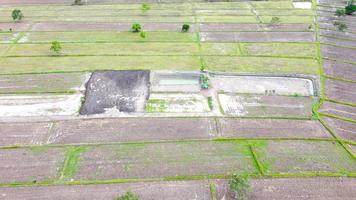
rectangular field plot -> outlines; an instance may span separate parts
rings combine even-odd
[[[191,175],[197,175],[220,174],[232,173],[240,171],[247,171],[251,173],[257,172],[247,145],[242,143],[230,142],[181,142],[179,143],[166,143],[144,144],[113,145],[93,147],[83,154],[78,163],[78,170],[74,178],[82,180],[92,180],[138,178],[165,177]]]
[[[327,98],[339,101],[352,103],[356,104],[356,84],[354,83],[347,82],[343,81],[328,79],[326,79],[325,82],[325,94]]]
[[[50,181],[56,178],[59,170],[62,166],[64,159],[64,149],[54,148],[45,148],[37,147],[39,148],[10,149],[6,149],[0,150],[0,183],[7,183],[30,182],[41,182]]]
[[[344,63],[335,61],[327,60],[323,59],[325,73],[329,76],[342,78],[345,79],[356,81],[356,65],[352,64]],[[344,73],[347,72],[349,73]]]
[[[66,73],[64,74],[42,74],[20,75],[0,75],[0,93],[6,94],[7,93],[44,93],[48,92],[52,93],[61,92],[75,92],[83,89],[85,82],[88,77],[88,74],[80,73]]]
[[[250,24],[244,23],[202,23],[198,26],[200,26],[200,31],[205,32],[224,32],[229,31],[234,32],[249,31],[253,30],[254,31],[285,31],[283,32],[290,31],[290,32],[297,31],[295,32],[312,31],[314,27],[307,24],[283,24],[273,25],[273,26],[269,24],[260,24],[254,23]]]
[[[80,120],[60,121],[55,124],[52,129],[52,133],[47,142],[53,144],[67,144],[90,143],[105,143],[116,142],[139,141],[153,141],[193,139],[204,139],[213,137],[216,133],[216,128],[214,119],[210,118],[122,118],[118,119],[96,119]]]
[[[198,22],[205,23],[220,23],[218,22],[227,23],[256,23],[258,22],[255,16],[198,16],[197,19]]]
[[[278,16],[280,23],[301,23],[312,24],[314,20],[314,17],[312,16]],[[262,23],[270,23],[272,20],[273,16],[260,16],[259,18],[261,19]]]
[[[289,174],[312,173],[335,173],[346,174],[355,172],[356,168],[356,162],[337,142],[317,141],[268,141],[265,147],[260,146],[255,148],[258,160],[260,161],[266,174]]]
[[[222,118],[218,119],[219,128],[222,137],[254,138],[330,138],[331,136],[328,132],[318,121],[314,120],[297,120],[275,119],[254,119]]]
[[[207,69],[214,71],[228,71],[239,72],[260,73],[283,74],[291,73],[308,74],[318,74],[318,64],[317,60],[311,59],[280,58],[254,57],[243,57],[221,56],[210,56],[208,57],[203,57],[207,67]]]
[[[356,123],[354,123],[338,119],[326,117],[322,117],[322,119],[326,122],[328,127],[329,127],[339,136],[343,139],[345,140],[356,141]]]
[[[261,117],[282,117],[280,116],[289,117],[311,117],[312,113],[313,98],[309,97],[278,96],[252,95],[236,94],[219,94],[219,101],[222,108],[225,114],[229,116]]]
[[[338,104],[330,102],[323,102],[322,106],[320,107],[319,112],[325,113],[326,114],[340,116],[340,117],[352,119],[356,121],[356,107],[349,106],[345,105]]]
[[[200,37],[202,42],[315,42],[315,34],[312,32],[201,32]]]
[[[38,123],[0,123],[0,136],[1,134],[0,142],[0,146],[26,145],[29,145],[44,144],[47,139],[51,127],[51,123],[40,122]]]
[[[73,185],[69,186],[61,185],[63,186],[45,186],[23,187],[0,187],[0,193],[4,195],[9,199],[30,199],[35,196],[39,197],[43,200],[48,200],[59,199],[63,200],[86,199],[95,199],[97,200],[102,199],[115,199],[129,191],[130,191],[136,195],[141,199],[168,200],[186,200],[190,199],[199,200],[210,200],[209,181],[168,181],[166,182],[132,183],[110,184]]]
[[[143,42],[147,41],[178,42],[196,42],[197,38],[196,34],[192,33],[168,32],[146,32],[146,38],[141,38],[138,33],[124,32],[31,32],[24,35],[19,41],[21,43],[49,43],[53,41],[53,40],[57,40],[63,43],[66,42]]]
[[[62,44],[61,55],[198,55],[199,53],[198,45],[195,43],[153,43],[148,43],[85,43],[80,44],[66,43]],[[54,54],[50,50],[50,44],[15,44],[11,50],[5,55],[10,56],[50,56]],[[0,54],[1,52],[1,45],[0,47]]]
[[[0,33],[0,44],[12,43],[16,38],[17,36],[18,38],[18,33]]]
[[[14,57],[2,58],[0,61],[0,65],[2,66],[2,70],[1,74],[31,73],[56,72],[73,72],[82,71],[103,70],[146,69],[157,70],[161,69],[180,70],[198,70],[200,65],[199,57],[193,56],[119,56],[81,56],[77,57]]]

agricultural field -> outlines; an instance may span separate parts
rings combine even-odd
[[[348,2],[333,0],[306,1],[286,0],[255,1],[153,0],[0,0],[0,199],[101,199],[124,200],[131,194],[133,199],[177,200],[290,199],[356,199],[356,170],[356,15],[342,13]]]

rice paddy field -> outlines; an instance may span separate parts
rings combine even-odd
[[[356,69],[356,15],[335,16],[335,10],[345,7],[346,1],[329,0],[294,2],[290,0],[256,1],[154,0],[82,0],[82,5],[73,5],[73,0],[0,0],[0,199],[116,199],[130,190],[140,199],[171,200],[218,200],[239,199],[229,187],[229,181],[235,173],[248,175],[251,187],[247,192],[247,199],[298,199],[302,196],[308,199],[356,199]],[[12,14],[15,9],[21,10],[24,18],[13,21]],[[50,48],[55,40],[62,47],[57,53]],[[347,24],[346,30],[338,30],[335,22]],[[137,22],[142,28],[134,33],[131,26]],[[203,88],[205,75],[209,78],[208,88]],[[182,30],[183,25],[190,25],[187,31]],[[89,110],[96,115],[83,114]]]

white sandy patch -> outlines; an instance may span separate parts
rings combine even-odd
[[[218,96],[220,104],[224,112],[225,113],[229,115],[238,116],[244,116],[249,113],[248,112],[245,108],[245,105],[242,103],[238,103],[242,101],[238,101],[235,99],[239,97],[237,96],[232,96],[224,94],[219,94]]]
[[[231,93],[239,93],[262,94],[267,94],[271,93],[279,95],[291,95],[310,96],[314,96],[314,90],[312,81],[308,79],[299,78],[277,77],[270,77],[248,76],[216,76],[211,78],[212,84],[215,90],[220,91]]]
[[[312,4],[310,3],[312,2],[293,2],[293,6],[296,8],[303,9],[311,9]]]
[[[18,42],[20,43],[24,43],[28,41],[28,38],[30,33],[26,33],[26,34],[22,36]]]
[[[88,82],[92,74],[93,73],[87,73],[81,76],[82,83],[79,87],[75,87],[71,88],[73,90],[83,92],[86,90],[86,86],[85,88],[87,82]]]
[[[22,96],[0,96],[0,117],[19,116],[43,116],[66,115],[76,115],[81,105],[81,100],[82,94],[74,94],[72,95],[44,95]]]
[[[172,113],[196,113],[209,112],[209,108],[207,100],[204,96],[197,94],[151,94],[150,96],[150,100],[161,100],[165,102],[165,107],[163,111],[163,112]],[[151,106],[155,106],[160,107],[159,103],[155,104],[151,104]]]

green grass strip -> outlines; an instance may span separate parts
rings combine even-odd
[[[217,191],[216,186],[214,182],[211,182],[209,183],[210,191],[211,200],[217,200]]]
[[[255,164],[259,172],[262,176],[265,174],[263,168],[262,164],[260,163],[257,157],[257,155],[253,146],[254,145],[249,145],[249,148],[251,152],[251,154],[253,158]]]
[[[347,102],[340,101],[332,99],[326,98],[323,100],[338,104],[347,105],[347,106],[356,107],[356,104],[355,103]]]
[[[59,179],[62,180],[67,180],[71,178],[76,172],[78,168],[79,160],[81,154],[87,150],[87,148],[83,146],[78,146],[76,147],[72,147],[67,150],[66,157]]]
[[[330,114],[322,112],[319,112],[319,115],[328,117],[338,119],[344,121],[350,122],[352,123],[356,123],[356,120],[350,118],[346,118],[341,116]]]

